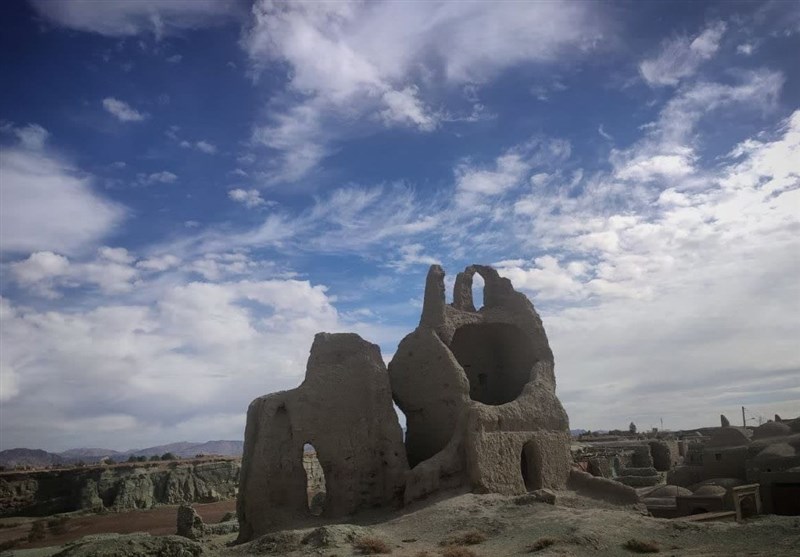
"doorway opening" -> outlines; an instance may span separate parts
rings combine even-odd
[[[524,444],[521,451],[520,460],[520,469],[524,485],[528,492],[533,491],[542,487],[542,481],[539,472],[540,455],[538,453],[538,448],[535,441],[531,440]]]
[[[306,477],[306,488],[307,504],[309,512],[312,516],[320,516],[323,514],[326,500],[327,492],[325,476],[315,448],[310,443],[306,443],[303,449],[302,462]]]

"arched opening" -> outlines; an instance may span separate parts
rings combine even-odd
[[[751,494],[747,494],[742,497],[740,501],[740,505],[741,513],[742,518],[746,519],[757,515],[757,505],[755,500],[755,496]]]
[[[542,487],[542,483],[539,471],[540,468],[539,463],[540,459],[537,452],[538,448],[535,441],[529,441],[523,445],[520,457],[520,468],[523,482],[527,491],[533,491]]]
[[[323,469],[317,455],[316,449],[309,443],[305,443],[303,450],[302,461],[306,476],[306,484],[307,504],[309,512],[312,516],[319,516],[323,514],[326,498],[326,483]]]
[[[470,384],[470,397],[474,400],[490,405],[501,405],[516,399],[529,379],[535,360],[532,348],[522,331],[514,325],[502,323],[482,323],[465,325],[456,330],[450,348],[455,357],[466,373]]]
[[[475,273],[472,278],[472,294],[473,304],[476,310],[480,310],[485,304],[484,294],[485,286],[485,282],[483,278],[479,273]]]

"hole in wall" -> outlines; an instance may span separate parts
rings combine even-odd
[[[483,278],[479,273],[475,273],[472,278],[472,298],[474,307],[478,310],[485,305],[484,294],[485,296],[485,282]]]
[[[310,443],[306,443],[303,449],[302,462],[306,477],[306,486],[307,504],[309,512],[312,516],[319,516],[323,514],[326,499],[327,487],[324,472],[315,448]]]
[[[528,492],[538,489],[542,487],[542,482],[537,469],[537,463],[538,459],[536,454],[538,449],[534,441],[529,441],[522,446],[520,458],[520,469],[525,487]]]
[[[470,397],[474,400],[490,405],[498,405],[513,401],[519,396],[530,377],[531,370],[535,362],[533,350],[522,331],[514,325],[502,323],[482,323],[465,325],[456,330],[450,348],[455,357],[466,373],[470,384]]]

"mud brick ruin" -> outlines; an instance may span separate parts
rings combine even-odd
[[[237,509],[240,523],[240,542],[310,518],[303,458],[305,445],[313,445],[324,473],[326,488],[322,519],[341,517],[375,506],[398,506],[438,491],[462,486],[477,492],[520,494],[537,488],[562,488],[569,478],[571,462],[568,416],[555,394],[554,360],[542,323],[531,302],[489,266],[472,265],[456,276],[452,305],[445,302],[444,270],[433,264],[427,276],[422,314],[418,328],[403,339],[386,371],[379,348],[354,334],[317,334],[312,347],[304,382],[298,388],[257,398],[249,406]],[[485,280],[483,306],[476,310],[471,287],[476,272]],[[392,401],[402,409],[408,419],[405,443]]]

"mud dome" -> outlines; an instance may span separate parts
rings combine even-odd
[[[257,398],[249,406],[237,509],[240,522],[240,542],[299,523],[315,522],[318,507],[323,520],[347,516],[360,509],[411,502],[441,489],[467,487],[476,492],[519,494],[535,489],[564,487],[570,472],[569,420],[555,393],[554,361],[542,323],[531,302],[491,267],[472,265],[456,276],[452,305],[445,304],[444,271],[436,264],[428,271],[420,326],[402,340],[386,372],[378,347],[353,334],[317,334],[310,352],[305,381],[298,388]],[[302,449],[307,442],[315,447],[326,489],[311,509]],[[476,311],[472,297],[472,280],[476,272],[485,280],[483,307]],[[405,444],[392,403],[393,398],[408,420]]]

